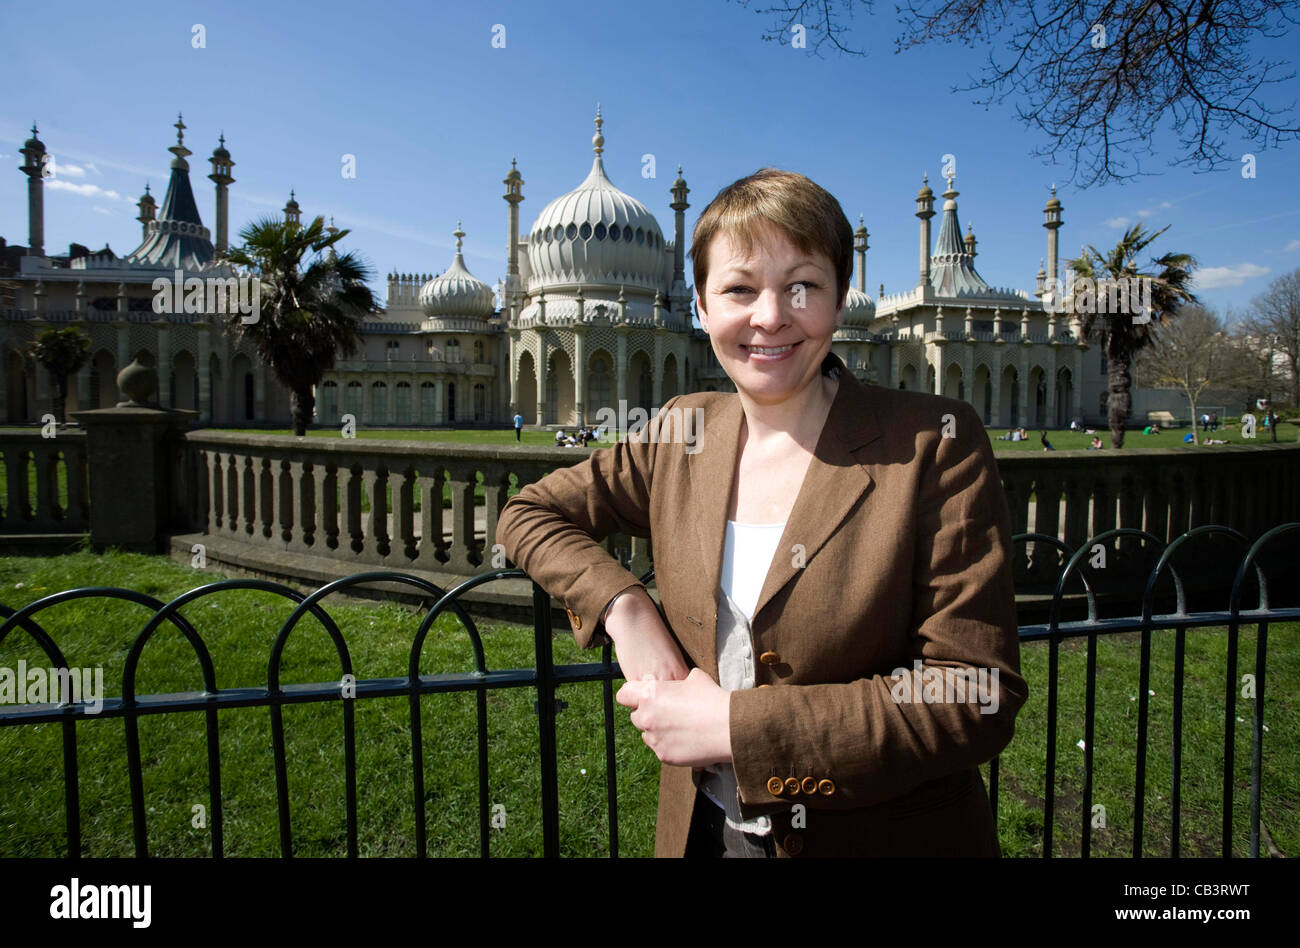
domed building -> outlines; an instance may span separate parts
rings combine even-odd
[[[575,189],[548,202],[523,238],[519,237],[518,213],[523,181],[514,165],[506,179],[510,240],[504,296],[508,314],[510,402],[530,423],[562,425],[594,421],[602,408],[618,413],[620,405],[656,408],[675,395],[692,389],[692,355],[700,362],[691,324],[691,295],[684,278],[684,219],[688,189],[679,172],[673,185],[674,239],[666,242],[656,217],[642,203],[616,187],[606,174],[602,158],[604,149],[603,120],[598,105],[590,173]]]
[[[712,352],[708,336],[693,325],[693,294],[685,275],[687,188],[680,166],[670,189],[671,240],[649,208],[616,186],[604,169],[604,119],[597,104],[590,170],[577,187],[549,201],[524,232],[519,224],[524,182],[514,160],[504,179],[508,240],[504,277],[493,287],[471,274],[463,258],[464,232],[457,221],[455,255],[438,274],[389,273],[383,312],[362,321],[358,353],[334,363],[316,392],[317,423],[335,425],[346,415],[369,426],[507,426],[517,410],[531,427],[624,422],[634,409],[654,410],[678,393],[734,389]],[[180,120],[170,178],[161,208],[147,189],[140,202],[141,246],[123,258],[74,245],[68,257],[45,257],[43,245],[43,144],[34,133],[22,150],[28,183],[30,248],[0,246],[0,289],[11,308],[0,312],[1,417],[11,423],[34,423],[51,407],[52,383],[25,350],[37,333],[50,323],[81,323],[95,342],[94,356],[72,385],[68,410],[116,404],[116,373],[142,351],[155,355],[163,406],[196,409],[200,423],[288,426],[289,397],[247,342],[238,342],[221,322],[198,313],[153,314],[151,283],[158,275],[223,273],[233,161],[222,136],[210,159],[215,190],[215,231],[203,227],[191,187]],[[1053,193],[1044,209],[1048,256],[1034,292],[991,287],[976,270],[976,236],[961,233],[953,178],[948,177],[937,244],[930,239],[935,197],[926,180],[916,198],[921,245],[919,277],[909,290],[873,299],[866,293],[867,230],[861,216],[854,234],[854,271],[832,347],[857,378],[869,383],[941,393],[970,402],[989,426],[1063,426],[1074,418],[1105,424],[1106,374],[1100,351],[1081,338],[1078,321],[1042,305],[1044,290],[1057,276],[1062,204]],[[1177,393],[1142,388],[1135,379],[1132,414],[1183,407]],[[291,191],[284,220],[299,223],[302,209]]]

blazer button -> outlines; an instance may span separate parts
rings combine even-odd
[[[767,787],[770,793],[775,796],[781,796],[784,790],[784,781],[778,777],[774,776],[767,782]]]
[[[773,651],[764,651],[759,657],[760,662],[767,665],[775,665],[780,663],[781,659],[779,654]]]
[[[570,621],[572,626],[575,631],[580,631],[581,627],[581,617],[576,614],[570,609],[566,608],[566,613]]]
[[[816,794],[818,786],[817,780],[810,776],[806,776],[801,783],[801,789],[803,794],[811,796]]]
[[[792,833],[787,835],[783,841],[784,848],[792,856],[797,856],[802,852],[803,846],[803,838],[798,834]]]
[[[832,780],[828,779],[823,779],[817,784],[817,789],[820,794],[824,796],[832,796],[835,792],[835,786]]]
[[[791,796],[797,796],[800,791],[800,782],[798,778],[791,777],[784,780],[784,787],[787,794]]]

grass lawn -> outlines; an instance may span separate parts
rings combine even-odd
[[[1242,439],[1241,426],[1237,425],[1222,426],[1215,432],[1199,431],[1200,445],[1183,442],[1184,437],[1191,432],[1191,427],[1164,429],[1157,435],[1144,435],[1142,428],[1126,430],[1123,449],[1174,448],[1196,451],[1211,451],[1218,446],[1204,444],[1207,439],[1223,440],[1233,445],[1265,445],[1273,443],[1271,431],[1259,428],[1255,439]],[[988,432],[996,454],[1044,451],[1040,439],[1041,429],[1028,429],[1028,440],[1019,442],[999,441],[998,437],[1007,434],[1007,428],[989,427]],[[1046,436],[1056,450],[1087,449],[1093,436],[1082,432],[1049,429]],[[1277,430],[1278,443],[1295,444],[1300,427],[1293,423],[1281,422]],[[1110,451],[1110,434],[1108,429],[1096,429],[1102,440],[1104,453]]]
[[[1220,820],[1223,677],[1226,637],[1221,630],[1189,631],[1184,714],[1183,853],[1217,856]],[[361,855],[412,856],[410,737],[406,699],[367,699],[356,702]],[[332,704],[287,706],[284,711],[295,853],[336,857],[346,852],[341,710]],[[190,713],[145,717],[140,723],[152,855],[205,856],[207,831],[191,826],[194,805],[208,803],[202,715]],[[49,724],[0,729],[0,856],[59,856],[64,850],[60,727]],[[1125,855],[1131,848],[1138,642],[1122,635],[1100,644],[1093,803],[1105,805],[1108,827],[1094,831],[1093,855]],[[474,697],[455,695],[424,698],[425,772],[431,855],[478,854]],[[1264,762],[1264,824],[1283,854],[1300,853],[1300,707],[1300,624],[1270,629]],[[493,855],[541,855],[537,729],[530,689],[492,692],[488,700],[490,802],[505,806],[506,827],[493,832]],[[279,855],[269,711],[233,708],[220,713],[226,853],[241,856]],[[604,855],[607,841],[600,685],[579,685],[562,691],[569,706],[558,718],[561,852],[570,856]],[[86,585],[127,586],[164,600],[220,577],[213,569],[202,574],[158,556],[81,553],[49,558],[0,557],[0,601],[13,608],[56,591]],[[1017,720],[1017,736],[1001,758],[1000,838],[1007,856],[1041,853],[1047,647],[1036,642],[1021,649],[1032,698]],[[208,643],[221,687],[263,685],[270,644],[291,606],[270,594],[240,590],[198,600],[183,610]],[[78,725],[84,852],[94,857],[132,854],[123,723],[107,718]],[[107,694],[120,695],[120,669],[146,610],[122,602],[85,600],[56,606],[41,618],[74,666],[103,666]],[[1056,853],[1077,853],[1082,777],[1084,643],[1062,646]],[[346,638],[358,678],[402,675],[418,616],[399,605],[326,603]],[[658,764],[621,707],[615,704],[621,855],[648,856],[653,850]],[[1169,753],[1173,632],[1154,637],[1147,799],[1147,852],[1168,854]],[[163,629],[146,650],[137,687],[140,693],[194,690],[199,682],[195,660],[179,633]],[[287,682],[337,681],[339,670],[323,630],[308,618],[289,640],[282,678]],[[488,666],[494,669],[533,667],[531,628],[494,622],[483,627]],[[443,618],[428,639],[421,668],[426,673],[471,670],[469,639],[451,619]],[[1247,844],[1250,739],[1240,722],[1234,767],[1238,856]],[[0,665],[45,662],[23,633],[15,632],[0,647]],[[579,652],[567,632],[553,639],[557,664],[597,660],[599,651]],[[1238,650],[1239,672],[1253,671],[1254,631],[1244,630]],[[1237,715],[1249,722],[1253,704],[1242,700]]]

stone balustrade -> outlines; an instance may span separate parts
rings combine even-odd
[[[555,469],[582,461],[586,450],[520,445],[473,445],[429,442],[279,436],[192,429],[162,443],[160,475],[171,491],[156,520],[170,535],[208,535],[234,541],[260,559],[290,553],[327,557],[351,568],[368,566],[470,575],[504,564],[492,562],[497,520],[511,490],[535,481]],[[1231,526],[1253,539],[1275,524],[1300,520],[1300,444],[1242,446],[1007,454],[997,458],[1014,533],[1036,532],[1058,538],[1071,548],[1116,526],[1142,529],[1165,542],[1203,523]],[[8,493],[0,528],[8,534],[79,531],[89,526],[87,475],[97,462],[82,433],[74,430],[44,440],[38,431],[0,433]],[[638,575],[651,565],[651,544],[642,538],[612,537],[605,542]],[[112,493],[114,506],[148,505],[151,498]],[[1019,562],[1018,573],[1057,568],[1035,553],[1038,564]],[[59,506],[59,470],[67,480],[67,509]],[[114,519],[134,519],[125,508]],[[36,470],[34,495],[28,471]],[[484,502],[474,502],[480,486]]]
[[[6,494],[0,518],[0,531],[7,533],[73,533],[86,531],[89,525],[89,502],[85,432],[77,429],[57,429],[54,437],[44,438],[39,428],[28,431],[6,431],[0,435],[0,457],[4,465]],[[60,502],[60,482],[66,484],[66,506]]]
[[[189,514],[177,527],[257,545],[268,550],[327,556],[353,564],[469,575],[505,565],[492,562],[497,522],[512,485],[521,487],[587,456],[586,450],[514,445],[471,445],[428,442],[311,438],[202,431],[185,434],[191,486],[181,504]],[[615,536],[605,542],[611,553],[623,550],[630,569],[639,574],[651,566],[648,540]],[[481,485],[485,503],[476,507],[475,492]],[[450,511],[444,509],[444,496],[450,493]]]

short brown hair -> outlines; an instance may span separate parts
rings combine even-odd
[[[746,254],[752,254],[763,224],[772,225],[803,253],[825,255],[835,267],[838,310],[843,305],[851,275],[853,242],[852,228],[838,201],[828,192],[802,174],[766,167],[725,187],[707,206],[695,225],[690,253],[696,290],[703,310],[709,269],[708,249],[716,236],[724,234],[739,245]]]

